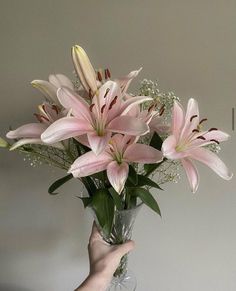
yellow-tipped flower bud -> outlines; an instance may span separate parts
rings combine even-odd
[[[94,69],[86,53],[83,48],[77,45],[76,45],[72,47],[72,58],[76,72],[77,73],[82,85],[87,92],[91,91],[93,95],[96,93],[97,89],[97,85],[96,74]]]

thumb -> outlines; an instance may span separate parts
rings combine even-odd
[[[118,255],[122,256],[121,257],[128,253],[129,252],[134,249],[135,244],[134,241],[130,240],[120,245],[117,245],[117,246],[114,252]]]

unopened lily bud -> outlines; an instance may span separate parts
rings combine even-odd
[[[31,83],[32,86],[37,89],[45,96],[47,100],[53,102],[53,103],[57,104],[59,103],[58,101],[56,92],[57,88],[52,84],[47,81],[41,80],[33,80]]]
[[[8,148],[9,147],[9,143],[2,138],[0,136],[0,147],[4,148]]]
[[[86,91],[89,92],[90,89],[94,95],[95,94],[97,90],[97,86],[96,75],[95,71],[86,53],[83,49],[83,48],[77,45],[76,45],[72,47],[72,58],[74,65],[76,71],[81,83]]]

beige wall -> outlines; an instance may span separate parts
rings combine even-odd
[[[80,1],[70,0],[64,1],[0,0],[0,97],[1,135],[5,134],[9,125],[16,126],[33,120],[32,114],[41,96],[30,87],[29,82],[34,78],[45,79],[51,72],[62,72],[71,76],[70,46],[77,43],[86,48],[94,63],[99,67],[110,67],[114,75],[119,76],[142,66],[143,70],[140,78],[158,78],[163,90],[175,90],[185,103],[190,96],[198,98],[202,117],[209,117],[209,126],[220,127],[232,135],[231,141],[223,145],[221,156],[235,173],[235,133],[231,129],[231,108],[236,106],[236,0],[179,0]],[[232,291],[236,290],[236,232],[235,228],[236,210],[235,179],[225,182],[205,167],[199,166],[202,181],[197,195],[191,195],[184,175],[179,184],[166,185],[166,191],[158,194],[158,199],[163,215],[162,220],[145,208],[139,215],[134,234],[137,246],[130,258],[130,266],[136,274],[140,291]],[[64,173],[46,167],[32,168],[16,153],[0,152],[0,291],[69,291],[84,278],[88,268],[86,247],[92,219],[75,196],[82,188],[74,181],[61,189],[61,195],[51,198],[47,193],[48,184]]]

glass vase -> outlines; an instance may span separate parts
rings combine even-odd
[[[105,241],[111,244],[121,244],[131,239],[133,227],[138,213],[142,206],[142,202],[140,204],[133,208],[126,210],[115,210],[113,224],[110,236],[108,237],[104,234],[101,228],[97,219],[94,211],[92,211],[95,221],[102,236]],[[118,267],[113,275],[113,278],[107,291],[124,291],[122,290],[131,291],[135,291],[137,284],[136,278],[132,272],[128,268],[128,255],[124,255],[121,260]]]

